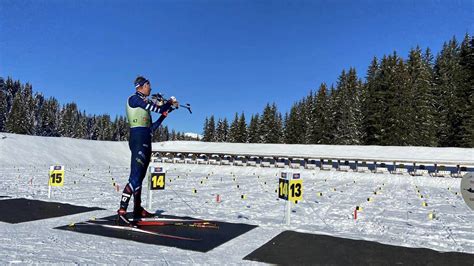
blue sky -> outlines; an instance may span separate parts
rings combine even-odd
[[[34,91],[55,97],[63,104],[74,101],[89,114],[124,115],[126,97],[134,92],[133,81],[138,73],[151,79],[153,92],[163,92],[168,96],[175,95],[182,103],[191,102],[194,112],[191,116],[183,109],[170,115],[165,124],[180,131],[201,133],[205,116],[226,117],[231,120],[236,112],[245,111],[248,120],[251,113],[261,112],[267,102],[274,102],[284,114],[293,103],[319,87],[321,82],[334,83],[342,70],[354,66],[362,78],[373,56],[380,57],[395,51],[405,58],[410,48],[419,45],[423,48],[430,47],[435,53],[454,35],[461,41],[466,33],[473,33],[474,1],[418,1],[413,0],[391,1],[316,1],[182,0],[172,1],[52,0],[22,1],[0,0],[0,77],[8,76],[33,84]]]

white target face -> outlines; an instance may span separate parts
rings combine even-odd
[[[467,205],[473,210],[474,210],[474,173],[468,173],[463,176],[461,183],[461,193]]]

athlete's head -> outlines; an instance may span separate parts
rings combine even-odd
[[[138,76],[135,80],[134,84],[136,89],[136,90],[140,92],[146,96],[149,96],[151,92],[151,86],[150,81],[145,78],[142,76]]]

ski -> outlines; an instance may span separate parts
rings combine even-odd
[[[147,217],[149,218],[129,219],[128,221],[133,224],[139,226],[165,226],[169,225],[178,226],[184,226],[202,228],[212,228],[217,229],[220,227],[215,223],[204,220],[184,219],[167,218],[153,217]]]
[[[113,229],[114,229],[137,232],[162,237],[176,239],[181,240],[196,241],[200,241],[201,239],[190,238],[186,237],[179,236],[166,234],[143,229],[133,226],[123,225],[119,225],[101,224],[88,222],[84,222],[83,225],[91,225],[96,226]]]
[[[205,222],[205,220],[195,219],[191,219],[173,218],[155,217],[145,217],[143,218],[130,218],[127,220],[131,222],[142,221],[151,221],[170,222]]]
[[[135,221],[132,223],[138,226],[184,226],[188,227],[205,228],[209,228],[218,229],[219,227],[216,223],[206,222],[194,222],[190,221],[182,222],[175,222],[155,221]]]

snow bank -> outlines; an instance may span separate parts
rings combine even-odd
[[[4,166],[11,165],[39,165],[44,164],[48,165],[59,164],[113,165],[122,165],[127,166],[130,162],[130,153],[127,142],[97,141],[58,137],[45,137],[22,135],[6,133],[0,133],[0,165]]]
[[[355,159],[364,159],[369,161],[388,162],[415,162],[426,163],[435,162],[454,165],[459,164],[470,166],[474,165],[474,148],[442,148],[420,147],[370,146],[322,145],[274,144],[215,143],[192,141],[169,141],[165,142],[153,143],[153,151],[160,151],[196,153],[216,153],[238,155],[253,155],[291,157],[307,157],[350,160]],[[58,137],[45,137],[22,135],[6,133],[0,133],[0,165],[39,164],[65,164],[122,165],[127,166],[130,162],[130,153],[127,142],[97,141]]]

